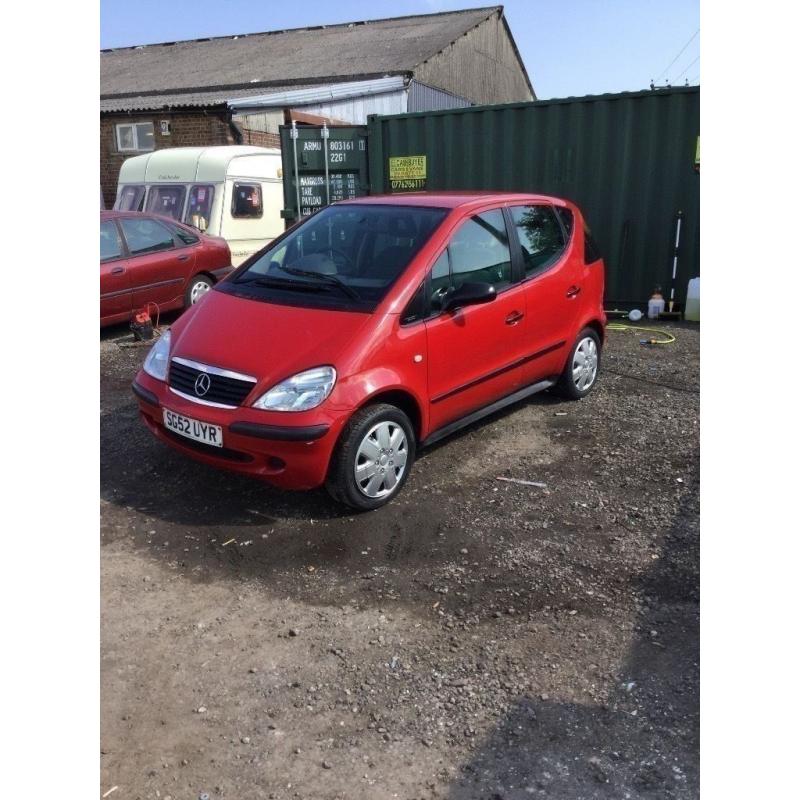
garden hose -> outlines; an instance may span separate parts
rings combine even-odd
[[[646,331],[655,334],[660,334],[662,338],[658,338],[640,339],[640,344],[645,345],[665,345],[675,342],[676,338],[669,333],[661,329],[641,326],[628,325],[614,322],[607,324],[606,329],[624,331],[628,330],[639,331]]]

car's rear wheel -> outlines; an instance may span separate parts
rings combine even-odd
[[[188,307],[197,303],[213,286],[213,280],[208,276],[204,274],[200,274],[193,277],[186,290],[185,297],[185,306]]]
[[[585,328],[579,334],[572,348],[557,386],[559,393],[570,399],[580,399],[588,395],[596,383],[600,367],[601,343],[597,332],[591,328]]]
[[[385,504],[398,494],[407,478],[415,457],[416,443],[413,427],[407,415],[395,406],[382,403],[365,407],[354,415],[343,432],[333,457],[326,487],[334,499],[361,510],[372,510]]]

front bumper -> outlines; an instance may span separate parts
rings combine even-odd
[[[191,458],[219,468],[250,475],[285,489],[311,489],[324,484],[333,451],[348,414],[319,410],[295,414],[265,412],[247,407],[224,409],[198,404],[174,394],[166,384],[140,371],[132,386],[143,421],[158,439]],[[171,431],[163,425],[164,407],[191,418],[222,427],[223,448],[219,448],[193,441]],[[298,424],[284,424],[288,415]]]

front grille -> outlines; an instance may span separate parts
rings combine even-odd
[[[219,374],[216,368],[201,369],[172,359],[169,374],[169,386],[179,392],[199,401],[236,407],[240,405],[252,390],[255,384],[255,380],[247,380]],[[203,392],[204,385],[198,386],[198,376],[205,376],[200,383],[207,385],[207,391]]]

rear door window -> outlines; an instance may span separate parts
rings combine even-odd
[[[139,255],[166,250],[174,248],[175,244],[172,233],[166,226],[155,220],[144,217],[140,218],[124,217],[119,220],[131,255]]]
[[[510,210],[521,248],[524,265],[525,277],[530,277],[543,271],[557,261],[564,251],[566,243],[563,230],[552,208],[546,205],[512,206]]]
[[[179,221],[181,220],[186,190],[185,186],[173,185],[163,185],[157,186],[153,185],[150,188],[147,200],[146,210],[151,213],[167,216]]]
[[[231,214],[235,218],[261,218],[263,213],[261,184],[235,182],[233,185],[233,193]]]
[[[196,244],[200,240],[198,235],[177,224],[167,226],[172,230],[173,234],[182,244],[189,245]]]
[[[142,211],[144,202],[145,188],[143,185],[126,185],[122,186],[115,206],[116,210],[125,211]]]
[[[555,207],[555,210],[563,226],[566,235],[567,243],[570,240],[574,223],[573,214],[571,210],[565,207]]]
[[[211,210],[214,194],[214,185],[195,185],[190,188],[189,195],[184,221],[201,230],[207,227],[210,218]]]
[[[101,262],[111,261],[122,257],[123,253],[122,244],[116,224],[113,221],[109,220],[100,223],[100,256]]]

